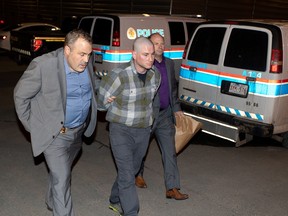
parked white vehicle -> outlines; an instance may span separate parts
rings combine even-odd
[[[198,25],[202,22],[207,21],[204,19],[180,16],[170,16],[147,14],[101,14],[103,15],[86,16],[81,19],[78,27],[90,33],[93,39],[93,50],[95,54],[95,59],[96,73],[100,75],[104,75],[119,65],[130,61],[132,56],[132,45],[135,38],[142,36],[147,37],[153,33],[158,33],[165,37],[165,48],[164,55],[172,59],[175,64],[176,77],[178,80],[184,47]]]
[[[0,49],[5,49],[3,50],[11,51],[10,38],[10,33],[12,30],[15,31],[45,31],[53,29],[58,30],[60,30],[60,28],[54,25],[46,23],[40,23],[34,22],[32,23],[23,23],[15,25],[7,26],[6,26],[1,29],[0,30]]]
[[[287,107],[288,101],[288,63],[287,59],[288,43],[288,22],[279,20],[228,20],[224,21],[213,21],[200,24],[196,30],[188,46],[182,61],[179,84],[179,96],[182,103],[182,107],[185,112],[203,123],[203,131],[235,142],[237,146],[244,144],[255,136],[262,137],[271,137],[281,141],[284,146],[288,147],[288,111]]]

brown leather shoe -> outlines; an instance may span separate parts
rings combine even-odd
[[[189,198],[188,194],[184,194],[180,193],[178,189],[176,188],[175,188],[168,190],[166,193],[166,198],[171,199],[180,200],[184,200]]]
[[[143,177],[139,175],[135,178],[135,185],[140,188],[147,188],[147,184],[145,182]]]

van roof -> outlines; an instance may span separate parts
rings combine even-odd
[[[90,17],[97,16],[111,17],[111,16],[127,18],[143,18],[147,17],[164,18],[172,18],[177,20],[186,19],[192,19],[196,21],[202,22],[207,21],[207,20],[203,18],[199,18],[195,16],[191,15],[184,15],[176,14],[172,15],[154,14],[145,14],[147,13],[139,14],[141,13],[137,14],[121,13],[102,13],[104,14],[98,13],[100,14],[95,14],[90,16]]]
[[[288,27],[288,20],[272,19],[226,19],[222,20],[218,20],[208,21],[204,23],[215,24],[229,24],[246,25],[260,26],[265,25],[272,25],[280,27]]]

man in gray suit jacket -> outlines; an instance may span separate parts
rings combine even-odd
[[[152,128],[152,132],[155,135],[160,147],[164,169],[164,175],[166,190],[166,197],[171,199],[180,200],[184,200],[188,198],[188,195],[180,193],[180,180],[175,149],[175,115],[184,115],[181,109],[180,104],[178,99],[176,79],[175,76],[174,63],[171,59],[163,57],[164,49],[164,38],[158,33],[154,33],[149,37],[154,45],[155,51],[155,56],[154,65],[159,71],[161,75],[161,84],[156,96],[153,106],[155,120]],[[147,187],[143,177],[144,165],[144,160],[141,169],[139,173],[136,177],[136,181],[135,182],[138,187],[143,188]]]
[[[96,77],[93,71],[92,44],[92,40],[89,34],[81,30],[73,30],[66,35],[64,47],[36,58],[32,61],[18,82],[14,90],[14,98],[16,111],[19,118],[26,130],[30,133],[33,153],[34,157],[44,153],[45,159],[49,168],[49,186],[46,201],[48,209],[52,210],[54,216],[74,216],[71,195],[71,172],[72,164],[82,147],[82,134],[88,137],[92,135],[95,129],[97,120],[97,106],[95,93],[99,85],[100,80]]]

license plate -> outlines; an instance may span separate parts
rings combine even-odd
[[[248,92],[249,86],[245,84],[239,83],[223,80],[221,86],[221,93],[227,94],[235,96],[242,97],[246,98],[248,96]]]
[[[229,91],[227,92],[238,95],[245,97],[246,97],[248,90],[248,86],[244,84],[237,83],[231,82],[230,84]]]
[[[102,63],[103,62],[103,58],[102,54],[95,54],[95,63]]]

